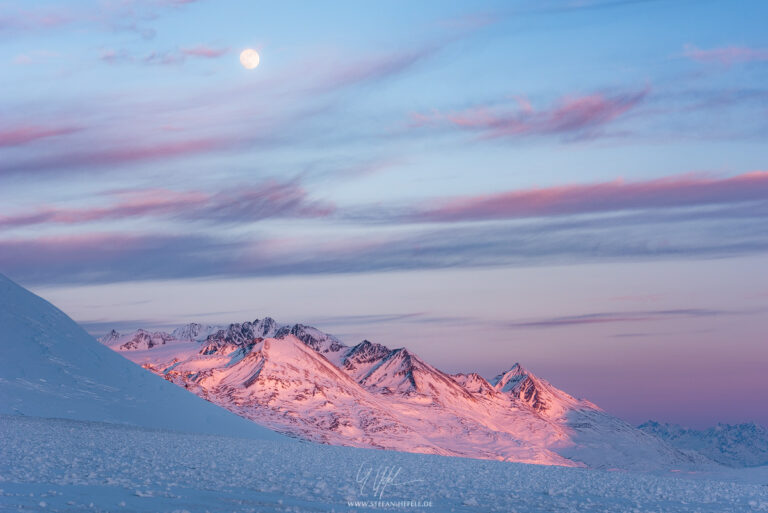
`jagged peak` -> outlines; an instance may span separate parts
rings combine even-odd
[[[381,344],[372,342],[366,339],[351,348],[347,355],[347,358],[358,355],[367,354],[375,354],[383,357],[391,352],[389,348]]]
[[[309,325],[301,324],[295,324],[292,326],[284,326],[275,331],[274,338],[283,338],[289,335],[293,335],[309,347],[320,353],[336,353],[347,348],[344,344],[335,337]]]
[[[450,376],[455,382],[471,393],[476,394],[489,394],[494,391],[493,386],[484,378],[474,371],[470,373],[458,373]]]
[[[110,332],[98,338],[98,341],[103,344],[109,345],[113,343],[117,340],[121,338],[122,335],[113,328]]]
[[[465,380],[475,380],[482,381],[488,383],[486,379],[479,374],[475,372],[468,373],[460,373],[452,374],[451,376],[456,379]]]
[[[219,330],[220,328],[216,326],[205,325],[195,322],[191,322],[176,328],[171,333],[172,337],[178,340],[198,340],[206,338],[209,335]]]
[[[409,357],[413,355],[404,347],[400,347],[402,348],[397,348],[393,350],[392,351],[393,355],[396,354],[400,355],[404,357]]]
[[[530,372],[518,362],[517,362],[504,374],[512,374],[516,375],[525,374],[530,374]]]
[[[498,390],[507,389],[516,385],[527,378],[535,378],[535,376],[518,362],[517,362],[506,371],[496,376],[492,381],[492,385]]]
[[[278,328],[278,323],[271,317],[267,316],[262,319],[255,319],[252,324],[255,328],[256,326],[259,330],[261,335],[267,335],[272,331]]]

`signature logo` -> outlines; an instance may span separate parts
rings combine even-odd
[[[400,466],[390,466],[386,465],[377,467],[363,463],[358,470],[356,478],[356,483],[358,484],[361,497],[369,494],[381,500],[386,490],[391,488],[423,481],[423,479],[404,480],[401,476],[403,468]]]

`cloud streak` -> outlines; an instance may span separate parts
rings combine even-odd
[[[574,185],[504,192],[495,194],[465,197],[435,201],[433,205],[405,216],[412,221],[447,222],[519,218],[632,210],[683,207],[757,201],[768,199],[768,171],[757,171],[726,178],[716,178],[694,175],[685,175],[645,181],[627,182],[620,180],[587,185]]]
[[[625,323],[630,322],[655,322],[672,319],[685,318],[703,318],[748,313],[711,309],[690,309],[651,310],[640,311],[606,312],[592,313],[579,315],[545,318],[526,321],[517,321],[504,323],[504,327],[517,329],[534,328],[549,328],[570,327],[584,325]]]
[[[218,48],[205,45],[195,45],[197,46],[183,47],[175,50],[159,51],[152,51],[141,56],[138,56],[124,49],[118,49],[108,48],[103,50],[100,56],[100,60],[109,64],[130,63],[135,64],[167,66],[184,64],[188,58],[211,60],[216,59],[225,55],[229,52],[229,48]]]
[[[406,230],[378,232],[374,230],[358,235],[310,235],[276,238],[266,238],[253,233],[232,238],[197,230],[194,236],[173,234],[96,234],[74,238],[0,238],[0,268],[8,275],[30,283],[93,283],[148,279],[306,275],[479,267],[559,265],[576,263],[714,258],[761,254],[768,251],[768,212],[767,208],[750,219],[703,219],[694,224],[672,218],[655,217],[644,223],[641,218],[628,223],[620,216],[559,222],[529,221],[525,222],[485,223],[424,229],[414,226]]]
[[[301,218],[326,217],[334,211],[334,205],[309,199],[306,191],[296,183],[283,183],[268,181],[255,186],[237,188],[211,193],[196,191],[175,191],[160,189],[135,190],[113,193],[119,200],[107,206],[84,208],[43,207],[16,215],[0,216],[0,228],[15,228],[38,225],[66,225],[100,221],[119,220],[139,217],[178,218],[190,220],[199,220],[211,223],[247,223],[269,218]]]
[[[7,9],[0,4],[0,32],[25,32],[49,30],[82,24],[98,25],[116,31],[130,31],[139,33],[143,37],[149,39],[155,35],[155,31],[141,25],[146,22],[157,19],[162,11],[172,11],[197,2],[197,0],[109,0],[96,2],[83,7],[47,7]]]
[[[337,68],[332,74],[321,80],[317,86],[320,89],[328,89],[333,90],[352,85],[378,82],[400,74],[411,68],[424,59],[434,54],[438,50],[437,46],[430,45],[414,51],[393,52],[376,56],[370,56]]]
[[[701,49],[693,45],[686,45],[682,54],[687,58],[695,61],[709,63],[715,63],[726,66],[731,66],[738,63],[759,62],[764,62],[768,61],[768,49],[742,46],[735,46],[707,49]]]
[[[72,134],[80,129],[76,127],[66,126],[21,125],[10,128],[0,129],[0,148],[4,147],[19,146],[24,145],[42,139]]]
[[[655,323],[667,320],[695,318],[705,318],[740,315],[762,314],[764,310],[731,310],[696,308],[677,308],[670,309],[599,312],[568,316],[546,317],[524,320],[513,320],[493,319],[465,316],[437,316],[422,312],[374,315],[365,315],[317,318],[315,322],[338,325],[399,324],[403,323],[477,326],[493,326],[504,329],[544,329],[565,327],[569,328],[599,324],[615,324],[645,322]],[[621,336],[641,336],[641,334],[632,333]]]
[[[459,111],[445,113],[437,111],[425,114],[417,113],[412,115],[412,127],[450,127],[475,133],[483,139],[516,138],[534,136],[565,136],[573,138],[583,138],[595,136],[600,128],[619,118],[640,104],[649,92],[648,88],[640,91],[609,95],[599,93],[583,96],[565,96],[546,109],[536,110],[526,98],[519,98],[514,109],[506,109],[495,106],[481,106]]]
[[[191,139],[148,143],[133,145],[122,145],[104,149],[84,150],[57,154],[16,162],[11,161],[0,162],[0,175],[5,175],[30,172],[41,172],[75,168],[84,169],[107,166],[118,166],[135,163],[193,156],[205,153],[221,151],[235,147],[240,141],[221,137],[202,137]]]
[[[181,48],[181,53],[188,56],[210,59],[214,59],[223,56],[229,52],[229,48],[218,48],[205,45],[197,45],[192,47]]]

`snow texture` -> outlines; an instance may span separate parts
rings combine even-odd
[[[715,473],[686,474],[623,472],[524,464],[318,445],[295,440],[269,441],[175,432],[69,420],[0,416],[0,511],[105,512],[277,512],[386,511],[539,513],[543,512],[614,513],[668,512],[673,513],[743,513],[768,511],[768,469],[752,469],[753,474],[726,476],[730,481]],[[383,507],[369,508],[371,501],[383,501]],[[393,477],[374,482],[375,475]]]

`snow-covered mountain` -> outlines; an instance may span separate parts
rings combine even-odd
[[[190,324],[168,333],[139,330],[124,336],[112,331],[100,341],[141,366],[235,413],[286,434],[329,444],[568,466],[651,468],[694,465],[702,459],[676,450],[664,442],[613,417],[589,401],[574,398],[515,363],[490,382],[476,374],[449,375],[432,366],[404,347],[394,349],[366,340],[352,347],[313,327],[300,324],[283,326],[268,317],[218,328]]]
[[[62,312],[48,302],[17,285],[0,274],[0,414],[19,415],[129,424],[135,426],[276,440],[283,437],[183,391],[132,364],[100,344]],[[150,341],[174,338],[169,335],[147,337],[145,333],[137,333],[135,338],[151,349]]]
[[[676,424],[660,423],[653,421],[649,421],[639,426],[639,429],[665,440],[672,446],[685,451],[696,451],[712,460],[725,465],[735,467],[768,465],[768,428],[752,423],[745,423],[736,425],[722,424],[702,430],[686,428]]]
[[[58,309],[0,276],[0,482],[0,511],[109,511],[314,512],[378,510],[395,511],[424,509],[461,512],[648,511],[727,513],[764,510],[768,504],[764,467],[744,473],[728,469],[698,473],[584,471],[580,469],[319,445],[283,437],[209,403],[145,371],[96,342]],[[476,374],[448,376],[476,400],[439,385],[446,376],[406,353],[367,343],[342,348],[306,327],[278,338],[257,337],[229,353],[199,354],[208,336],[202,328],[186,327],[148,349],[118,349],[122,355],[151,354],[177,360],[179,376],[200,372],[201,389],[233,394],[244,401],[257,400],[254,416],[273,416],[287,426],[281,407],[299,430],[313,427],[300,416],[309,411],[313,421],[326,421],[329,437],[398,440],[429,452],[442,446],[457,450],[493,451],[507,443],[509,454],[536,456],[537,441],[529,436],[537,428],[544,441],[554,422]],[[414,377],[396,375],[368,389],[350,374],[369,375],[372,362],[390,358],[390,369],[414,371]],[[608,445],[633,438],[620,430],[603,439]],[[480,396],[495,400],[511,411],[506,417]],[[541,444],[538,455],[563,458]],[[603,429],[616,431],[616,426],[600,417]],[[431,437],[421,436],[426,422],[435,432]],[[583,415],[601,415],[595,408],[583,408]],[[512,375],[532,374],[513,366]],[[485,436],[495,430],[503,443]],[[216,361],[232,364],[230,372]],[[183,383],[198,386],[191,377]],[[300,333],[313,335],[303,342]]]

